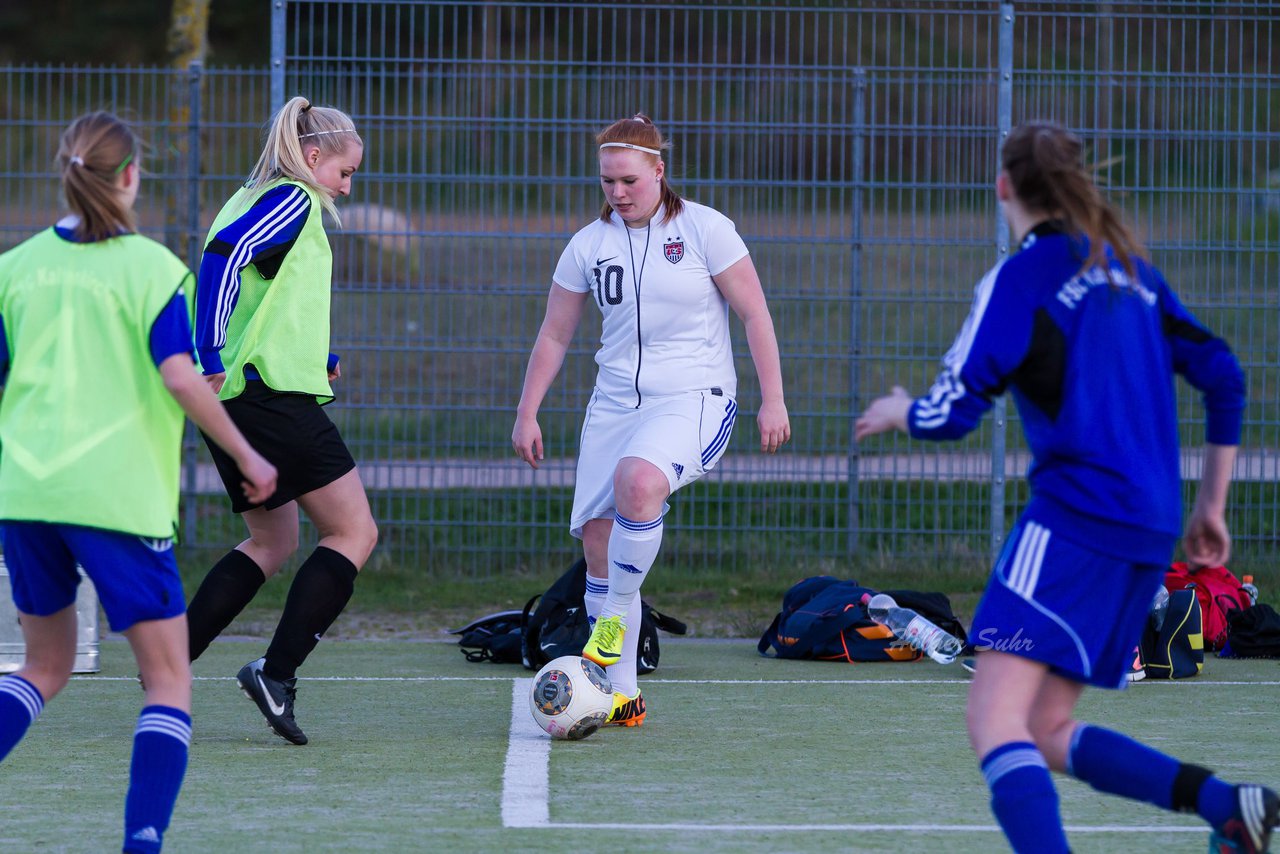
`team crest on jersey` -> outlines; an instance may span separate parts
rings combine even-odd
[[[664,243],[664,254],[667,260],[673,264],[678,263],[682,258],[684,254],[684,242],[678,239]]]

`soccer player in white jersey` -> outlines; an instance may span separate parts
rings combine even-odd
[[[647,714],[637,683],[636,659],[641,609],[639,590],[660,548],[668,496],[712,469],[726,449],[737,413],[736,380],[729,331],[729,308],[743,320],[763,399],[757,417],[763,452],[773,453],[791,437],[776,336],[764,294],[748,250],[729,219],[713,209],[682,199],[667,183],[662,151],[670,146],[647,115],[616,121],[597,135],[600,181],[606,199],[599,218],[579,231],[564,250],[553,277],[545,317],[531,353],[511,439],[518,455],[536,469],[544,454],[537,412],[561,365],[588,301],[602,312],[601,343],[595,357],[599,370],[582,427],[570,531],[582,540],[587,569],[585,604],[594,629],[582,655],[609,669],[615,705],[608,724],[638,726]]]

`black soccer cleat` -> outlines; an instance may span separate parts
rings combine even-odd
[[[1215,830],[1210,839],[1210,851],[1219,854],[1264,854],[1268,852],[1273,831],[1280,823],[1280,797],[1271,789],[1257,785],[1247,784],[1236,787],[1236,809],[1234,815],[1223,825]]]
[[[304,745],[308,743],[308,738],[297,725],[294,716],[294,704],[296,693],[296,677],[281,681],[273,679],[265,674],[262,669],[265,659],[261,658],[245,665],[238,673],[237,680],[243,693],[255,702],[273,732],[293,744]]]

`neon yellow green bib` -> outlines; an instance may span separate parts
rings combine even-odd
[[[85,245],[65,241],[50,228],[0,256],[0,312],[7,335],[11,366],[0,404],[0,519],[74,524],[158,538],[173,537],[177,515],[183,413],[166,390],[149,348],[152,324],[191,275],[186,266],[165,247],[141,235],[125,235]]]
[[[330,338],[330,289],[332,270],[332,253],[322,222],[323,208],[314,190],[296,182],[279,181],[255,190],[242,188],[226,203],[214,221],[205,245],[223,228],[245,213],[263,194],[287,182],[306,190],[311,203],[308,217],[294,245],[289,250],[274,279],[264,279],[252,263],[241,271],[241,286],[237,302],[228,323],[226,342],[221,354],[227,377],[219,395],[224,401],[240,395],[245,388],[244,367],[251,364],[268,387],[281,392],[297,392],[315,395],[322,404],[333,399],[327,368]]]

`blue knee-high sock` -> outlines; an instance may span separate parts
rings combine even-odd
[[[1067,758],[1068,772],[1099,791],[1148,802],[1165,809],[1198,813],[1213,826],[1220,826],[1232,816],[1236,803],[1234,786],[1215,777],[1206,769],[1184,763],[1120,733],[1097,726],[1080,724],[1073,734]]]
[[[143,707],[135,733],[129,786],[125,806],[125,837],[123,851],[139,854],[152,854],[161,850],[163,834],[167,830],[186,770],[191,732],[191,718],[187,713],[175,708],[157,705]]]
[[[0,678],[0,760],[1,762],[22,738],[43,709],[44,701],[39,691],[29,682],[17,675],[8,675]]]
[[[1058,797],[1045,760],[1035,745],[1029,742],[1009,742],[989,752],[981,761],[981,769],[992,792],[991,807],[1013,850],[1019,854],[1066,854],[1069,850],[1059,811]]]

